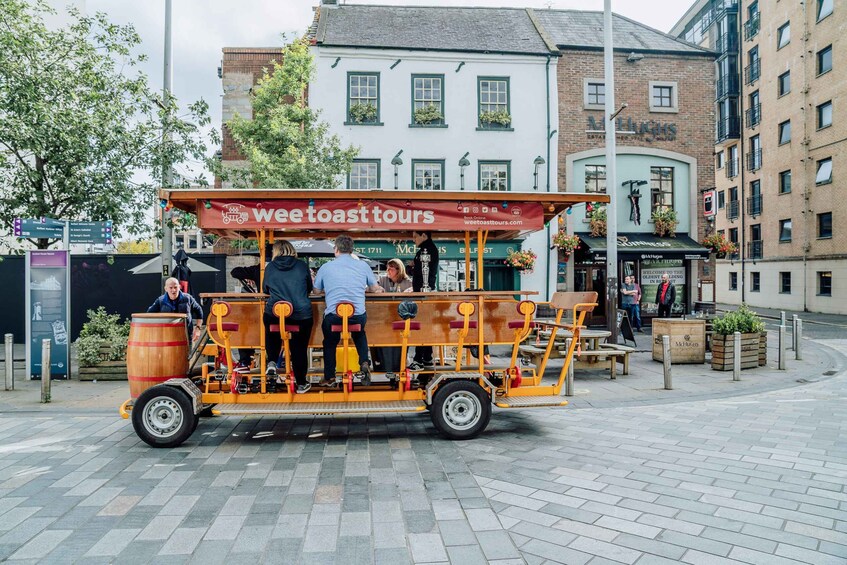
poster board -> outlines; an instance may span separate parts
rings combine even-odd
[[[622,309],[617,309],[617,326],[619,330],[619,335],[623,336],[626,344],[627,339],[635,344],[636,343],[632,326],[626,311]]]
[[[51,339],[50,371],[51,379],[69,379],[69,314],[70,310],[69,259],[68,250],[32,250],[27,253],[25,274],[26,286],[26,352],[28,376],[33,379],[40,379],[42,372],[42,339]]]

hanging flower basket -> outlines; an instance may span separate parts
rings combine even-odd
[[[654,233],[660,237],[675,237],[675,233],[678,223],[677,215],[675,210],[668,207],[667,209],[657,210],[653,212],[651,218],[654,224]]]
[[[552,245],[563,251],[568,255],[570,254],[579,247],[580,239],[578,235],[569,235],[564,230],[559,230],[552,238]]]
[[[505,264],[520,270],[521,274],[531,274],[533,271],[537,256],[533,251],[529,250],[509,251],[505,261],[504,262]]]
[[[713,233],[704,239],[702,243],[705,247],[709,248],[710,252],[715,254],[718,259],[724,258],[728,255],[734,255],[737,251],[737,246],[732,242],[727,239],[720,233]]]
[[[607,231],[607,213],[605,205],[597,203],[590,203],[586,210],[586,215],[589,220],[589,225],[590,235],[593,237],[602,237],[606,235]]]

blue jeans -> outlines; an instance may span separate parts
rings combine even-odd
[[[640,304],[627,304],[623,305],[626,312],[630,320],[631,325],[635,331],[642,328],[642,324],[640,316]]]
[[[324,357],[324,380],[335,380],[336,368],[336,350],[341,338],[340,332],[332,332],[331,325],[342,325],[343,321],[341,317],[333,313],[327,313],[322,322]],[[364,330],[368,315],[364,314],[355,315],[348,318],[348,325],[361,324],[362,332],[351,332],[353,342],[359,355],[359,363],[369,362],[367,338]],[[351,370],[358,371],[359,367],[355,367]]]

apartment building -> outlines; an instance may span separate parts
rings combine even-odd
[[[716,262],[716,300],[727,303],[833,313],[847,313],[847,302],[837,299],[847,291],[847,204],[845,184],[847,118],[844,109],[846,48],[834,40],[847,29],[847,12],[833,0],[813,0],[805,2],[760,2],[756,0],[701,0],[695,3],[670,33],[718,52],[715,80],[715,153],[717,212],[713,229],[738,244],[738,252]]]

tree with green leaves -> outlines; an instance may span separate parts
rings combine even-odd
[[[45,25],[43,14],[53,11],[41,0],[0,0],[0,188],[3,204],[0,208],[0,222],[8,228],[16,217],[29,218],[49,217],[83,221],[113,220],[119,233],[142,234],[149,231],[148,215],[153,208],[157,186],[161,186],[164,167],[171,163],[202,162],[205,167],[206,151],[201,128],[209,124],[208,105],[201,100],[189,106],[187,113],[181,116],[175,98],[164,99],[150,88],[147,78],[136,66],[146,57],[135,54],[141,39],[132,26],[112,25],[102,13],[89,17],[69,8],[70,24],[55,30]],[[206,184],[202,171],[180,169],[181,185]],[[32,242],[44,249],[51,241],[43,238]]]
[[[343,148],[339,136],[329,134],[329,125],[319,120],[319,111],[308,107],[306,97],[307,88],[314,74],[314,63],[305,38],[291,43],[284,48],[282,63],[274,61],[272,70],[266,69],[252,94],[253,119],[236,114],[226,125],[241,152],[250,166],[246,169],[226,168],[219,162],[216,172],[221,178],[237,187],[291,188],[310,189],[331,189],[339,187],[339,176],[348,174],[359,149],[352,147]]]

